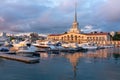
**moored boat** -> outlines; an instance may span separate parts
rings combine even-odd
[[[30,49],[26,46],[22,46],[24,47],[20,47],[18,51],[16,51],[16,55],[23,56],[32,57],[35,52],[35,51]]]
[[[96,44],[90,43],[83,43],[78,45],[84,49],[90,50],[94,50],[98,49],[98,46],[94,45]]]

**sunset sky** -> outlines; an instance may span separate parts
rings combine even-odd
[[[77,1],[77,10],[78,16],[79,28],[83,31],[87,32],[96,31],[109,31],[107,32],[114,31],[120,31],[120,0],[4,0],[0,0],[0,31],[3,32],[30,32],[49,33],[62,33],[68,30],[71,26],[74,19],[74,6],[75,1]]]

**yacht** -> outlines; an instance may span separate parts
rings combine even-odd
[[[104,48],[113,48],[115,46],[111,45],[105,45]]]
[[[16,51],[16,55],[29,57],[32,57],[35,52],[35,51],[30,48],[26,46],[22,46],[24,47],[19,47],[19,49],[20,50]]]
[[[84,49],[90,50],[94,50],[98,49],[98,45],[97,47],[94,43],[83,43],[78,45]]]
[[[63,43],[62,46],[63,47],[65,48],[65,51],[70,52],[75,52],[84,51],[88,51],[80,46],[78,45],[80,44],[74,43]]]
[[[45,41],[43,42],[37,42],[31,45],[38,47],[39,48],[49,48],[50,45],[52,45],[54,44],[50,41]]]
[[[1,37],[0,35],[0,45],[4,45],[6,41],[9,41],[9,38],[5,35],[7,34],[3,32],[2,35]]]

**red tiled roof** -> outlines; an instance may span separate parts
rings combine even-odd
[[[82,35],[108,35],[110,33],[104,33],[106,32],[102,33],[85,33]],[[49,34],[51,35],[47,35],[50,36],[59,36],[64,34]]]
[[[87,35],[108,35],[108,33],[86,33],[88,34],[84,34]]]
[[[59,36],[63,34],[49,34],[51,35],[47,35],[50,36]]]

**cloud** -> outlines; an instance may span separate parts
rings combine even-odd
[[[120,21],[120,15],[119,17],[120,11],[120,4],[119,6],[120,0],[108,0],[107,2],[100,7],[99,16],[100,14],[102,18],[106,20],[111,22],[115,22]]]
[[[2,31],[21,32],[29,32],[50,33],[54,32],[57,33],[61,33],[68,30],[71,26],[74,18],[74,7],[75,1],[73,0],[0,0],[0,30]],[[120,15],[119,17],[120,11],[120,7],[119,5],[120,1],[118,0],[77,0],[77,6],[78,20],[81,29],[87,31],[100,30],[105,31],[118,30],[120,29],[119,24],[120,26],[119,20],[120,22]],[[85,25],[93,25],[93,27],[87,26]]]
[[[4,22],[5,21],[3,17],[0,17],[0,23]]]
[[[80,31],[83,31],[87,33],[91,32],[96,31],[100,32],[102,30],[99,28],[94,28],[96,27],[91,25],[87,25]]]

